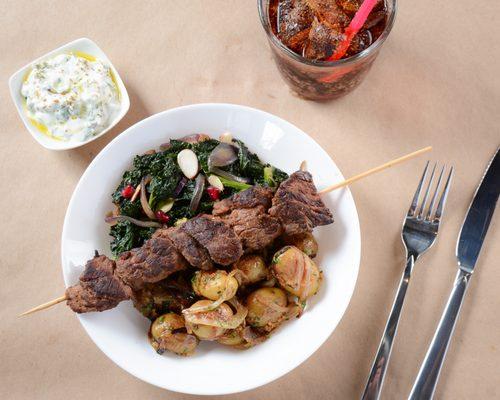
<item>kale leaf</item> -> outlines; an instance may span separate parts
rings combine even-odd
[[[236,175],[253,179],[251,183],[267,186],[277,186],[284,180],[288,178],[288,174],[277,168],[269,164],[264,164],[255,153],[252,153],[242,141],[236,140],[239,147],[238,158],[240,163],[235,163],[239,168],[239,173],[232,172]],[[266,171],[268,176],[266,178]]]
[[[155,164],[151,166],[150,173],[152,179],[147,189],[150,194],[149,199],[149,204],[153,210],[156,210],[158,205],[169,198],[174,197],[174,191],[178,183],[182,177],[182,173],[176,162],[171,157],[164,157]]]
[[[264,169],[264,164],[260,160],[257,155],[249,151],[246,145],[241,141],[237,140],[239,147],[238,155],[240,175],[249,178],[254,182],[263,177]]]
[[[208,139],[192,145],[192,149],[196,154],[200,164],[201,169],[207,174],[209,173],[208,160],[211,153],[220,143],[219,141],[212,139]]]
[[[110,228],[110,235],[113,238],[110,245],[112,253],[116,256],[123,252],[142,245],[144,241],[151,237],[156,229],[154,228],[143,228],[135,225],[128,221],[121,221]]]
[[[202,172],[209,176],[208,159],[213,149],[221,143],[213,138],[196,143],[189,143],[177,140],[170,140],[170,146],[165,150],[151,154],[138,155],[134,157],[132,169],[125,172],[119,185],[112,195],[113,202],[118,206],[120,214],[143,220],[148,220],[138,199],[132,202],[121,195],[122,188],[130,184],[136,189],[143,177],[150,176],[151,180],[146,188],[149,204],[153,210],[157,210],[166,200],[174,197],[174,192],[183,175],[177,163],[177,156],[180,151],[186,149],[192,149],[197,156]],[[252,153],[242,141],[237,140],[238,154],[238,160],[231,165],[223,168],[234,175],[249,178],[251,184],[256,184],[275,187],[288,177],[286,173],[268,164],[263,163],[256,154]],[[155,228],[143,228],[126,221],[121,221],[111,227],[110,234],[112,236],[111,249],[114,255],[142,245],[154,232]],[[169,225],[174,224],[178,219],[191,218],[199,213],[211,213],[214,203],[205,191],[196,214],[189,209],[195,186],[194,180],[190,180],[176,197],[174,205],[168,213],[170,220]],[[221,194],[221,198],[226,198],[249,186],[222,178],[225,188]]]

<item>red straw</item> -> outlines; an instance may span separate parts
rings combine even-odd
[[[345,54],[349,47],[353,38],[363,26],[367,18],[373,9],[376,4],[378,0],[365,0],[362,4],[351,21],[349,25],[344,31],[345,36],[343,40],[339,45],[336,50],[326,61],[333,61],[341,59]]]

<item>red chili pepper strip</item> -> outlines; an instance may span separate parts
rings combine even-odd
[[[130,199],[133,195],[135,191],[134,187],[131,185],[127,185],[122,189],[121,194],[124,198]]]
[[[363,26],[365,23],[367,18],[377,3],[378,0],[365,0],[360,7],[351,21],[349,25],[345,30],[344,34],[344,38],[335,51],[326,61],[333,61],[341,59],[347,51],[350,45],[353,38]]]
[[[160,210],[157,210],[155,214],[158,221],[163,224],[167,224],[170,220],[170,217],[164,212]]]
[[[220,196],[220,190],[215,187],[211,186],[206,189],[207,193],[212,200],[215,201],[219,200]]]

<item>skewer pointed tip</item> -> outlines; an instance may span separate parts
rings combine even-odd
[[[67,300],[67,296],[63,294],[63,296],[57,298],[50,301],[37,306],[18,315],[18,317],[20,317],[25,316],[50,307],[54,305],[64,301]]]
[[[337,189],[348,185],[360,179],[396,165],[403,162],[427,152],[432,150],[432,146],[428,146],[421,149],[398,158],[390,161],[377,167],[371,169],[341,182],[328,187],[318,192],[321,195],[332,191]]]

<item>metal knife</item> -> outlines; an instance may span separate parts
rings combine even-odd
[[[456,254],[459,268],[454,285],[429,348],[410,394],[409,400],[428,400],[433,398],[440,372],[463,300],[465,293],[476,263],[499,197],[500,187],[500,148],[498,148],[494,156],[490,162],[482,179],[477,189],[462,226],[457,243]]]

